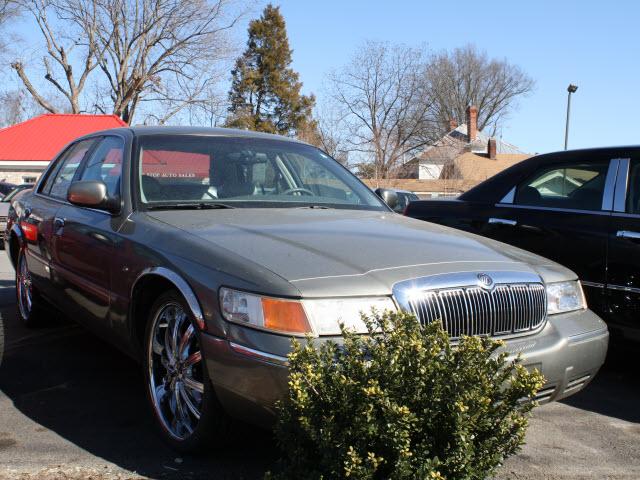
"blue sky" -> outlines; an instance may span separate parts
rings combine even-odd
[[[536,82],[536,89],[529,97],[521,100],[519,107],[505,123],[503,138],[529,152],[546,152],[563,149],[567,88],[568,83],[577,83],[579,89],[572,99],[572,107],[569,148],[640,143],[640,91],[637,87],[640,76],[640,1],[500,1],[472,2],[465,0],[439,1],[283,0],[279,4],[287,22],[290,43],[294,51],[294,68],[299,71],[306,92],[321,92],[327,72],[346,63],[356,46],[365,39],[385,40],[413,45],[424,44],[435,51],[473,43],[493,57],[505,58],[523,68]]]

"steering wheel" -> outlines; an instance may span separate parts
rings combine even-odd
[[[281,193],[284,195],[290,195],[294,193],[303,193],[311,196],[315,196],[315,193],[308,189],[299,187],[297,188],[291,188],[286,190]]]

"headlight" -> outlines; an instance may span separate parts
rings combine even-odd
[[[274,298],[251,294],[222,287],[220,291],[220,302],[222,315],[226,320],[236,323],[282,333],[297,335],[312,333],[316,335],[340,335],[340,323],[359,333],[366,333],[367,329],[361,318],[361,313],[369,314],[374,309],[380,312],[387,310],[396,310],[395,305],[390,297],[378,297],[335,299],[305,300],[299,301]]]
[[[291,334],[304,334],[312,331],[303,308],[299,301],[271,298],[229,289],[223,287],[220,291],[220,302],[222,315],[229,321],[268,330]]]
[[[569,281],[548,284],[546,288],[547,295],[548,311],[549,315],[577,310],[586,308],[586,304],[583,292],[579,281]]]
[[[315,330],[318,335],[340,335],[340,324],[357,333],[367,333],[367,328],[361,317],[362,314],[370,314],[374,310],[381,313],[387,310],[396,310],[395,304],[390,297],[365,297],[363,298],[348,298],[342,299],[338,298],[313,300],[303,300],[302,302],[310,320]]]

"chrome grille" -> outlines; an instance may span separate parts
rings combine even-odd
[[[426,282],[424,286],[418,281],[403,282],[407,287],[394,288],[394,294],[403,308],[415,314],[423,325],[438,320],[442,321],[443,326],[452,338],[457,338],[463,335],[480,335],[503,336],[535,331],[542,326],[546,319],[547,304],[545,287],[538,278],[536,282],[494,283],[490,289],[477,283],[464,286],[455,286],[455,281]],[[508,280],[518,280],[516,276],[510,275]],[[465,278],[459,278],[460,281],[468,279],[469,275]],[[492,276],[500,278],[495,272]],[[531,280],[531,276],[526,276],[527,280]]]

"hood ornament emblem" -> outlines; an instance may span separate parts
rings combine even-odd
[[[477,278],[481,287],[487,289],[491,289],[494,283],[493,279],[488,274],[482,273],[477,274]]]

